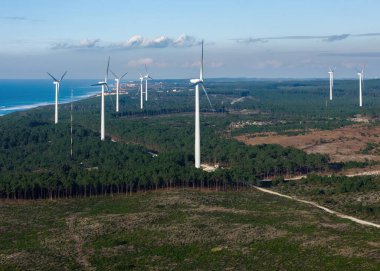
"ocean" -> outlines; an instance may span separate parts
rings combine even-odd
[[[53,104],[55,100],[55,86],[52,80],[12,80],[0,79],[0,115],[8,114],[17,111],[25,110],[45,105]],[[59,103],[65,103],[86,98],[100,93],[100,87],[91,87],[90,85],[98,82],[100,80],[63,80],[60,85]],[[71,89],[73,89],[73,97],[71,100]]]

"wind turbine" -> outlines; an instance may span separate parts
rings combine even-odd
[[[202,43],[202,51],[201,60],[200,75],[199,79],[191,79],[190,82],[194,87],[195,85],[195,168],[200,168],[200,122],[199,103],[199,87],[200,85],[203,89],[209,102],[212,109],[214,111],[207,93],[204,86],[203,73],[203,40]]]
[[[334,74],[335,68],[331,69],[331,67],[329,73],[328,71],[330,82],[330,102],[333,98],[333,94],[334,80]]]
[[[98,82],[97,84],[93,84],[92,86],[100,86],[102,87],[101,98],[101,140],[104,141],[105,139],[105,124],[104,99],[104,95],[105,87],[109,92],[109,88],[107,83],[109,68],[110,60],[110,56],[108,59],[108,63],[105,78],[105,80],[103,81]]]
[[[57,79],[48,72],[46,73],[54,80],[53,84],[55,84],[55,124],[59,123],[58,122],[58,99],[60,86],[60,82],[62,81],[64,77],[67,73],[67,71],[61,76],[60,80]]]
[[[125,75],[127,75],[128,71],[119,78],[111,69],[111,73],[114,75],[116,83],[116,112],[119,112],[119,92],[120,82]]]
[[[143,77],[140,73],[140,79],[139,77],[140,81],[140,108],[143,109],[143,85],[144,75]]]
[[[359,77],[359,106],[362,107],[362,92],[364,77],[364,68],[360,71],[362,72],[358,72],[357,74]]]
[[[149,100],[148,99],[148,79],[152,79],[153,81],[153,78],[149,76],[146,64],[145,65],[145,69],[146,73],[144,77],[146,85],[145,83],[145,101]]]

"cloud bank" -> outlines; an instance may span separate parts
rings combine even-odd
[[[10,21],[27,22],[39,22],[42,20],[33,19],[23,16],[3,16],[1,17],[0,18],[1,20]]]
[[[183,34],[176,38],[170,38],[165,36],[161,36],[151,39],[142,37],[141,35],[135,35],[124,41],[117,42],[111,43],[103,42],[99,39],[85,39],[79,42],[74,43],[68,42],[62,42],[54,43],[50,48],[54,50],[85,49],[103,49],[122,50],[126,50],[146,48],[166,48],[170,47],[175,48],[182,48],[195,46],[200,44],[201,42],[194,37],[187,35]]]
[[[349,38],[362,37],[371,37],[380,36],[380,33],[365,33],[363,34],[344,34],[336,35],[314,36],[284,36],[274,37],[256,38],[248,37],[250,38],[237,39],[233,39],[238,43],[252,44],[257,43],[266,43],[273,40],[320,40],[324,42],[335,42],[345,40]]]
[[[100,47],[96,45],[100,42],[100,39],[86,39],[82,40],[80,42],[75,44],[71,43],[63,42],[55,43],[51,48],[51,49],[56,50],[79,49],[83,49],[100,48]]]

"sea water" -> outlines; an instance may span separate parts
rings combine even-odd
[[[17,111],[25,110],[40,106],[52,104],[55,102],[55,86],[52,80],[8,80],[2,79],[0,82],[0,115],[8,114]],[[100,87],[91,87],[91,84],[97,83],[98,80],[64,80],[60,84],[59,103],[66,103],[86,98],[100,93]],[[73,89],[73,97],[70,96]]]

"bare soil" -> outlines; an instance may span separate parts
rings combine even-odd
[[[271,144],[278,144],[286,147],[291,146],[303,150],[308,153],[317,153],[326,154],[330,157],[332,162],[363,161],[369,160],[374,161],[380,161],[380,153],[376,148],[365,154],[363,152],[367,147],[367,143],[371,143],[380,144],[380,127],[375,127],[364,124],[357,124],[333,130],[314,130],[302,135],[289,136],[285,135],[280,135],[273,133],[258,133],[246,135],[236,136],[236,139],[250,145]]]

